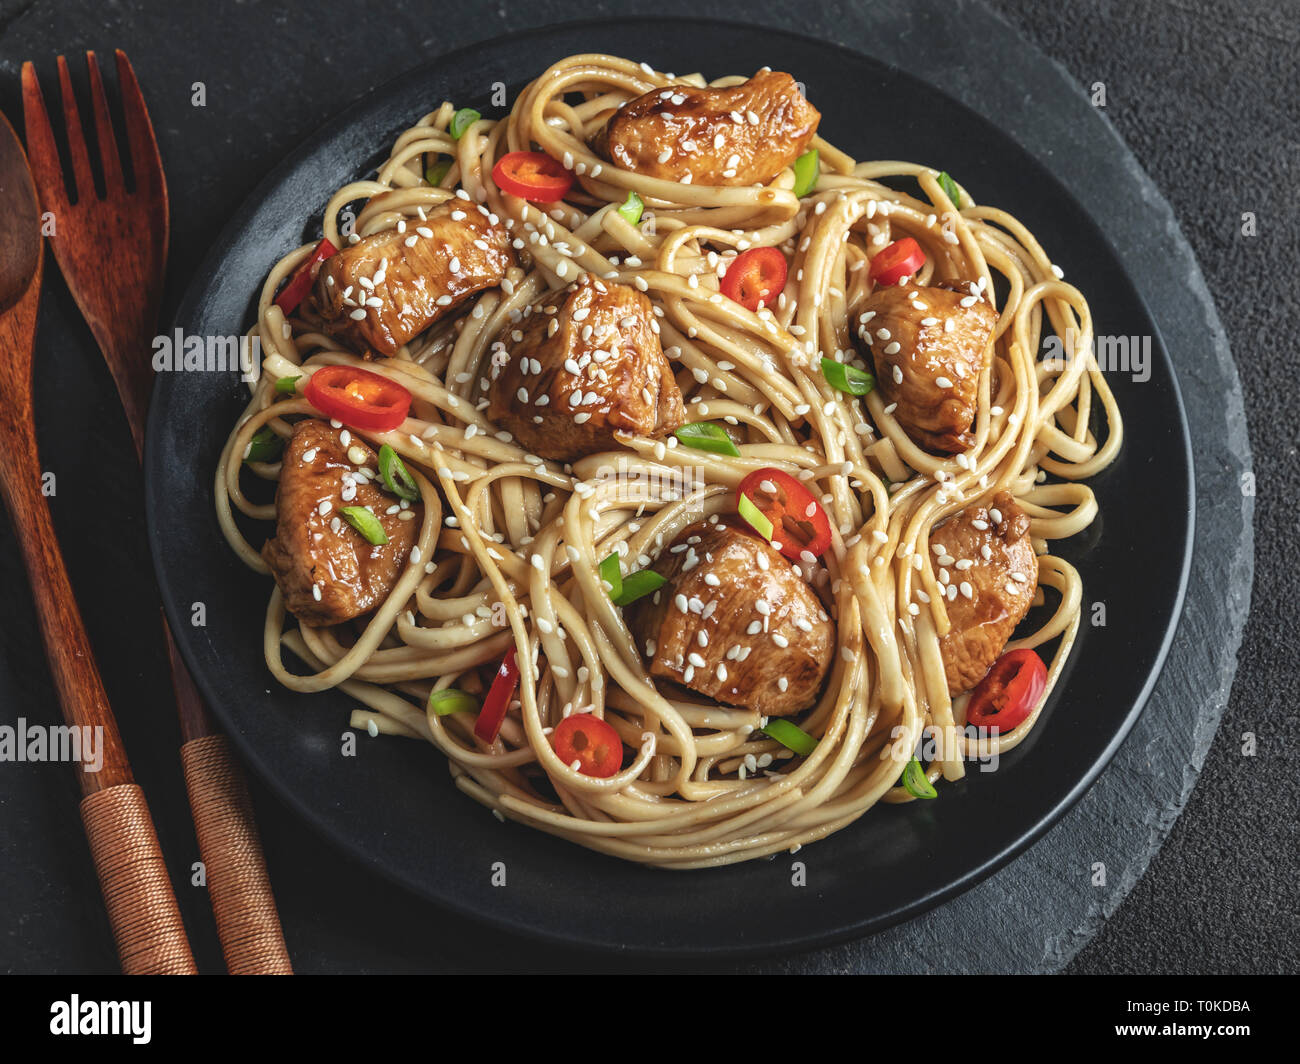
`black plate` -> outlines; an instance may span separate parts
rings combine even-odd
[[[630,52],[660,69],[723,75],[770,65],[793,72],[822,113],[821,133],[858,158],[902,158],[953,171],[978,201],[1006,208],[1025,222],[1089,299],[1099,335],[1150,337],[1153,366],[1145,383],[1115,372],[1109,377],[1126,417],[1126,441],[1119,461],[1092,482],[1103,513],[1088,531],[1056,547],[1084,576],[1085,604],[1105,603],[1105,641],[1089,626],[1090,608],[1066,673],[1033,736],[992,771],[941,789],[939,801],[876,808],[841,833],[797,853],[716,870],[670,873],[617,861],[496,818],[452,787],[442,756],[421,742],[360,737],[356,757],[340,755],[350,704],[342,694],[298,695],[275,686],[262,659],[260,633],[270,581],[244,569],[219,535],[211,502],[214,464],[243,399],[234,373],[163,373],[153,396],[146,459],[151,544],[169,617],[202,692],[251,766],[301,815],[348,852],[434,902],[515,931],[598,948],[671,953],[770,953],[864,934],[916,914],[969,887],[1029,845],[1081,796],[1109,760],[1141,711],[1167,650],[1186,584],[1193,514],[1190,447],[1174,375],[1154,323],[1100,231],[1048,171],[997,127],[922,81],[837,46],[775,31],[701,21],[620,19],[511,36],[449,55],[368,96],[298,149],[256,190],[219,238],[182,302],[174,325],[199,336],[241,334],[251,321],[255,294],[277,257],[311,237],[329,195],[383,157],[394,136],[444,98],[486,106],[495,80],[515,90],[559,57],[585,51]],[[197,600],[206,604],[206,627],[193,627],[190,610]],[[494,863],[506,864],[508,886],[490,885]],[[794,886],[793,863],[803,863],[806,886]]]

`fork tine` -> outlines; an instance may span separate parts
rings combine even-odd
[[[60,54],[57,62],[67,139],[72,163],[78,202],[93,200],[96,194],[88,153],[66,59]]]
[[[146,105],[130,61],[124,52],[118,48],[115,53],[120,91],[134,177],[137,189],[155,190],[165,196],[166,188],[155,136]]]
[[[104,175],[106,195],[110,196],[123,190],[123,176],[110,112],[102,78],[94,51],[87,51],[86,57],[96,129],[96,137]]]
[[[28,157],[43,208],[57,213],[68,204],[62,167],[34,65],[29,60],[22,65],[22,84],[25,134]]]

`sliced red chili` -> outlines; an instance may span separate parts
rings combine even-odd
[[[554,749],[561,760],[585,775],[601,778],[608,778],[616,774],[622,767],[623,751],[622,742],[616,730],[604,720],[588,713],[575,713],[561,720],[553,732]]]
[[[562,199],[572,185],[573,175],[560,162],[541,152],[519,151],[506,154],[495,165],[492,172],[493,180],[502,191],[532,202],[549,203]]]
[[[974,690],[967,706],[967,723],[1004,732],[1014,728],[1023,722],[1037,705],[1046,687],[1047,670],[1042,660],[1032,649],[1021,649],[1005,653],[997,660]]]
[[[787,265],[784,255],[776,247],[761,247],[747,250],[735,258],[719,282],[723,294],[752,311],[757,311],[761,304],[766,305],[774,301],[784,288],[787,280]]]
[[[389,431],[398,427],[406,417],[412,400],[412,394],[401,385],[381,375],[349,365],[334,365],[322,368],[314,372],[303,389],[304,397],[323,414],[355,428],[372,431]]]
[[[477,737],[490,744],[496,740],[519,681],[519,671],[516,660],[516,648],[511,646],[499,667],[475,723],[474,732]]]
[[[868,273],[871,280],[878,285],[892,285],[904,278],[916,274],[926,262],[926,256],[916,241],[909,237],[905,237],[888,245],[871,260]]]
[[[831,545],[832,533],[829,518],[820,504],[800,481],[778,469],[769,467],[754,471],[743,479],[737,489],[737,506],[743,493],[771,522],[773,527],[772,544],[786,557],[794,561],[802,560],[805,553],[818,558]]]
[[[295,271],[276,297],[274,303],[287,315],[292,314],[306,296],[315,280],[321,264],[328,258],[335,254],[337,250],[327,239],[322,239],[312,253]]]

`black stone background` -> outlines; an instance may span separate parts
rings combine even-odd
[[[1080,96],[1096,81],[1107,85],[1105,114],[1168,202],[1197,257],[1238,362],[1253,449],[1255,546],[1259,567],[1236,680],[1219,731],[1209,743],[1249,571],[1250,535],[1218,541],[1221,606],[1187,618],[1179,637],[1202,640],[1215,676],[1184,660],[1186,733],[1139,725],[1112,767],[1068,819],[999,875],[939,911],[870,940],[739,970],[827,971],[968,970],[1175,972],[1297,971],[1296,563],[1292,518],[1297,487],[1295,396],[1297,284],[1298,25],[1296,4],[1077,0],[1069,4],[924,0],[904,5],[661,0],[664,14],[728,16],[798,30],[912,66],[943,85],[945,61],[952,61],[950,91],[979,109],[986,88],[1007,79],[1026,79],[1017,121],[1030,124],[1053,71],[1038,60],[1005,52],[1016,32],[1065,68]],[[516,29],[640,9],[637,5],[546,0],[477,4],[336,2],[297,8],[286,0],[225,4],[106,3],[101,0],[0,0],[0,106],[19,126],[18,67],[35,58],[49,79],[55,54],[124,47],[132,57],[151,107],[172,191],[171,307],[229,213],[290,147],[367,90],[446,50]],[[220,954],[203,892],[186,884],[195,849],[177,758],[178,738],[159,638],[137,472],[111,381],[51,259],[39,332],[36,401],[43,465],[59,475],[54,518],[137,776],[150,797],[201,967],[220,971]],[[299,972],[620,968],[619,960],[566,955],[456,922],[337,855],[255,782],[253,791],[287,936]],[[9,971],[115,971],[117,963],[76,813],[77,793],[67,766],[4,765],[0,778],[0,966]],[[4,718],[53,719],[58,713],[10,524],[0,518],[0,704]],[[1084,898],[1086,872],[1054,858],[1063,844],[1086,869],[1089,838],[1113,835],[1129,848],[1109,890]],[[963,918],[988,925],[957,943],[944,930]],[[1257,212],[1258,237],[1238,235],[1242,211]],[[1240,471],[1217,457],[1219,481],[1234,487]],[[206,82],[207,107],[190,106],[192,82]],[[1258,735],[1258,757],[1241,756],[1242,733]],[[1083,154],[1056,167],[1087,169],[1096,162]]]

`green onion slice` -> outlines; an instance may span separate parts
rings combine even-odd
[[[617,553],[612,553],[599,563],[599,575],[604,582],[610,585],[609,595],[612,599],[616,599],[622,594],[623,584],[619,561]]]
[[[683,445],[704,451],[736,457],[740,456],[739,450],[726,432],[718,425],[708,422],[699,422],[684,425],[675,431],[674,435]]]
[[[622,582],[622,592],[613,598],[614,604],[621,607],[629,605],[639,599],[654,592],[667,583],[666,578],[652,570],[642,570],[629,574]]]
[[[772,720],[760,730],[765,734],[798,754],[805,756],[811,754],[818,744],[818,740],[787,720],[777,718]]]
[[[263,426],[252,438],[244,458],[245,461],[260,462],[272,462],[280,458],[285,441],[268,426]]]
[[[738,514],[765,539],[770,542],[774,531],[772,521],[742,492],[738,501]]]
[[[389,492],[407,501],[416,501],[420,496],[418,486],[400,458],[390,445],[384,443],[378,452],[378,468],[385,487]]]
[[[609,596],[615,605],[622,607],[630,604],[662,587],[667,581],[663,576],[652,570],[643,570],[631,573],[625,578],[621,576],[618,553],[612,553],[599,564],[599,573],[602,580],[610,586]]]
[[[339,511],[345,519],[373,545],[382,545],[389,542],[387,535],[378,519],[368,506],[350,506],[343,508]]]
[[[955,182],[945,170],[939,174],[938,181],[941,188],[957,209],[960,210],[960,193]]]
[[[442,158],[431,166],[426,168],[425,175],[426,182],[430,185],[435,187],[441,184],[450,170],[452,165],[452,158]]]
[[[824,356],[821,360],[821,368],[824,376],[829,384],[838,390],[856,396],[865,396],[875,387],[875,379],[873,375],[857,368],[839,362]]]
[[[459,139],[472,124],[482,118],[480,112],[471,108],[461,108],[454,115],[449,126],[449,132],[453,139]]]
[[[438,716],[445,716],[461,712],[477,712],[479,707],[478,700],[466,692],[453,688],[431,691],[428,704],[429,708]]]
[[[295,375],[278,378],[276,382],[275,387],[276,393],[282,395],[293,395],[296,391],[296,382],[301,379],[301,375]]]
[[[798,157],[793,167],[795,180],[793,190],[796,196],[803,197],[813,190],[819,177],[819,153],[817,149],[813,149]]]
[[[905,789],[914,797],[924,799],[930,799],[937,798],[937,792],[926,776],[925,770],[918,758],[913,756],[903,772],[901,782]]]
[[[635,191],[629,191],[626,201],[618,209],[618,213],[633,226],[637,225],[641,219],[644,205],[642,200]]]

